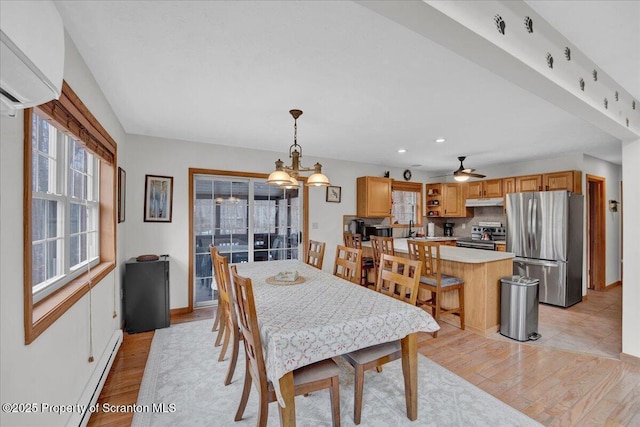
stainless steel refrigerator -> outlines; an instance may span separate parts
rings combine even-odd
[[[568,307],[580,301],[582,297],[583,246],[583,196],[564,191],[543,191],[506,194],[507,231],[507,251],[515,253],[514,264],[514,274],[539,279],[539,302],[564,307]]]

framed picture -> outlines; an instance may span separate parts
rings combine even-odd
[[[118,191],[117,195],[118,217],[118,223],[121,223],[125,221],[125,212],[126,190],[126,173],[124,169],[118,167]]]
[[[340,203],[341,201],[341,187],[337,186],[328,186],[326,189],[326,200],[327,202],[331,202]]]
[[[172,207],[173,177],[152,175],[145,175],[145,182],[144,217],[144,222],[172,222]]]

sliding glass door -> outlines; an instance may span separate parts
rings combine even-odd
[[[263,180],[251,178],[243,178],[208,175],[194,175],[193,237],[194,244],[194,307],[208,305],[217,302],[217,291],[213,277],[209,246],[212,245],[232,263],[286,259],[298,259],[298,247],[302,239],[300,226],[301,210],[300,196],[301,188],[285,190],[269,185]]]

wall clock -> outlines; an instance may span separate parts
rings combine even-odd
[[[409,181],[411,179],[412,175],[411,171],[408,169],[403,172],[403,176],[406,181]]]

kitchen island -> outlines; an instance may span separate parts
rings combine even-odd
[[[498,331],[500,324],[500,278],[513,275],[513,253],[456,247],[441,244],[440,248],[442,273],[464,279],[465,325],[466,329],[488,336]],[[394,246],[397,256],[408,256],[407,239],[394,239]],[[457,291],[452,291],[444,294],[442,298],[443,307],[457,306],[458,302]]]

